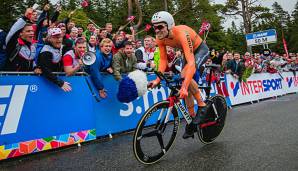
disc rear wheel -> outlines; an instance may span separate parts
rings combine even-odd
[[[202,143],[207,144],[211,143],[219,136],[223,129],[225,124],[225,121],[227,113],[227,105],[224,97],[220,95],[216,95],[207,100],[207,112],[205,118],[204,123],[199,125],[198,128],[198,134],[199,138]]]

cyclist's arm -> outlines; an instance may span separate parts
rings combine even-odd
[[[159,64],[158,71],[163,72],[166,70],[168,61],[167,59],[166,46],[162,44],[162,43],[157,40],[157,44],[159,48],[160,52],[160,59]],[[159,80],[161,79],[157,78],[158,81],[161,81]]]
[[[193,46],[191,38],[189,34],[183,31],[177,31],[173,34],[176,35],[178,40],[180,41],[183,51],[185,55],[186,62],[187,62],[183,69],[184,71],[184,80],[182,86],[183,87],[187,90],[190,83],[196,70],[194,53],[193,50]]]

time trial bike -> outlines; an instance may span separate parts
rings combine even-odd
[[[185,105],[179,100],[179,92],[183,80],[180,78],[176,78],[171,75],[167,75],[160,72],[154,72],[166,85],[170,90],[170,96],[165,100],[159,101],[146,110],[139,122],[135,130],[133,140],[133,149],[136,159],[143,164],[152,164],[160,160],[168,152],[174,141],[177,135],[180,122],[180,118],[184,118],[186,120],[186,124],[190,124],[192,122],[192,118],[186,109]],[[212,64],[204,67],[210,70],[209,79],[206,86],[199,87],[200,89],[204,89],[206,93],[207,112],[202,123],[196,126],[196,130],[200,141],[205,144],[211,143],[219,136],[223,129],[227,113],[227,106],[225,98],[220,95],[210,96],[212,72],[213,74],[220,66]]]

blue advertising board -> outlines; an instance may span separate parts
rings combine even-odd
[[[154,89],[148,92],[143,96],[129,103],[122,103],[118,101],[117,96],[118,87],[119,83],[110,75],[103,75],[103,81],[108,97],[104,99],[98,98],[98,93],[88,76],[84,76],[62,77],[62,79],[69,82],[72,87],[72,91],[67,93],[52,83],[42,77],[36,76],[0,76],[0,145],[9,144],[63,134],[85,130],[96,129],[96,136],[104,136],[108,134],[112,134],[134,129],[142,115],[150,106],[159,101],[168,97],[169,93],[169,89],[163,85],[160,89]],[[153,74],[147,76],[149,82],[157,77]],[[98,101],[91,94],[97,95]],[[215,88],[214,84],[212,88],[213,92]]]
[[[90,130],[95,128],[95,124],[93,106],[94,100],[86,83],[85,77],[81,76],[67,77],[62,77],[62,79],[68,81],[72,87],[72,91],[66,93],[60,88],[41,77],[37,76],[0,76],[0,145],[15,143],[58,135],[85,130]]]

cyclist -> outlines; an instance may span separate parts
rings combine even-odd
[[[184,59],[185,63],[181,72],[181,77],[184,78],[181,88],[179,92],[180,96],[179,98],[184,99],[190,114],[193,118],[193,123],[186,125],[185,132],[183,136],[184,139],[191,137],[194,137],[195,126],[203,121],[203,117],[206,112],[206,105],[202,99],[198,87],[197,83],[192,79],[197,69],[199,69],[202,64],[204,64],[208,57],[209,51],[208,47],[202,40],[198,34],[191,28],[185,25],[179,25],[175,26],[174,20],[173,16],[169,12],[161,11],[154,14],[151,20],[156,34],[156,42],[160,50],[160,62],[159,66],[158,71],[163,72],[166,70],[168,64],[166,52],[166,46],[170,46],[174,48],[179,48],[183,50],[184,54]],[[148,87],[154,88],[160,83],[160,79],[158,78],[149,83]],[[196,114],[194,111],[194,101],[193,96],[196,99],[199,109]]]

